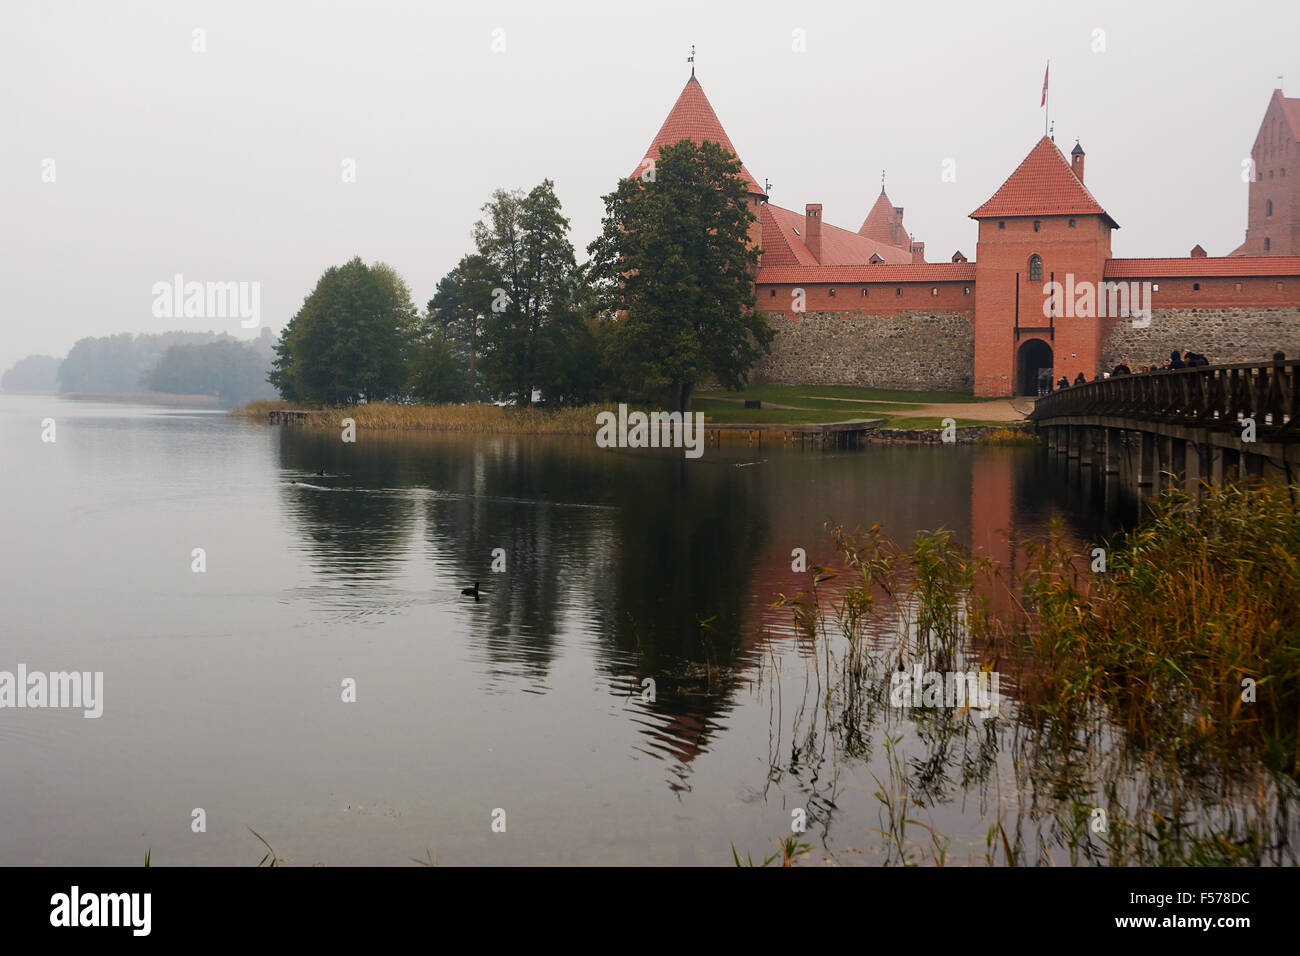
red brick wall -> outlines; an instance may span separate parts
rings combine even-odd
[[[1175,278],[1149,277],[1125,277],[1118,282],[1151,282],[1153,286],[1151,296],[1153,309],[1172,308],[1211,308],[1265,306],[1290,306],[1300,304],[1300,277],[1180,277]]]
[[[1110,228],[1100,215],[1016,217],[980,220],[976,262],[976,279],[980,292],[976,310],[974,380],[974,393],[978,396],[1012,395],[1015,387],[1017,347],[1030,337],[1041,338],[1053,347],[1055,379],[1064,375],[1072,381],[1081,370],[1089,380],[1097,375],[1103,324],[1094,318],[1066,318],[1058,304],[1052,337],[1045,333],[1014,334],[1017,322],[1016,277],[1019,273],[1019,326],[1049,326],[1049,319],[1044,316],[1044,286],[1054,279],[1064,285],[1068,274],[1073,274],[1075,283],[1086,281],[1100,284],[1106,258],[1110,258]],[[1042,282],[1029,282],[1030,257],[1036,253],[1043,261]]]
[[[798,317],[792,312],[793,289],[802,288],[805,293],[805,312],[839,312],[888,316],[909,312],[930,310],[947,311],[969,311],[975,308],[975,282],[925,282],[861,283],[806,283],[798,286],[785,284],[758,284],[757,289],[758,307],[760,311]]]

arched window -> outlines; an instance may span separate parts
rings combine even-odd
[[[1042,281],[1042,259],[1036,254],[1029,259],[1029,281]]]
[[[1273,203],[1271,199],[1266,201],[1266,216],[1271,217],[1273,213]]]
[[[1265,236],[1264,241],[1264,251],[1269,252],[1271,249],[1271,242],[1269,238]]]

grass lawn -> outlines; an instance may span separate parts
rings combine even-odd
[[[708,420],[726,424],[761,423],[795,424],[839,422],[855,419],[886,419],[886,427],[913,428],[940,427],[941,419],[909,415],[930,404],[970,404],[971,417],[954,419],[958,425],[989,423],[979,417],[979,405],[992,399],[976,398],[966,393],[946,391],[917,391],[821,385],[801,386],[755,385],[737,393],[721,390],[699,391],[694,396],[692,409],[704,412]],[[745,399],[763,401],[765,408],[747,409],[742,404]],[[791,406],[787,408],[774,408],[770,405]]]

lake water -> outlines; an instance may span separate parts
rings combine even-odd
[[[806,588],[809,576],[791,571],[792,549],[806,548],[809,563],[836,564],[825,524],[882,525],[898,541],[937,527],[1004,562],[1059,516],[1082,542],[1112,526],[1049,472],[1045,454],[1028,448],[878,446],[846,453],[710,446],[698,462],[672,452],[599,449],[587,438],[361,436],[351,445],[332,433],[250,424],[216,412],[0,395],[0,502],[6,546],[0,556],[0,669],[103,671],[103,717],[88,720],[77,710],[0,709],[0,864],[140,865],[149,850],[155,865],[255,865],[266,851],[248,829],[261,833],[286,863],[409,865],[413,857],[445,864],[732,864],[731,848],[767,857],[799,808],[808,810],[811,862],[872,863],[887,860],[878,792],[891,764],[882,737],[829,755],[801,749],[810,654],[772,599]],[[1012,763],[1015,744],[1006,728],[995,733],[983,773],[928,781],[923,820],[952,837],[949,862],[982,862],[988,832],[1023,786]],[[904,716],[893,725],[908,760],[929,754],[927,727]],[[55,442],[42,442],[42,419],[55,419]],[[195,808],[204,810],[206,832],[192,830]],[[493,832],[495,810],[504,810],[505,832]],[[479,580],[480,601],[459,594]],[[207,570],[192,570],[201,547]]]

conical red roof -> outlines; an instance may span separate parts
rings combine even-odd
[[[883,189],[858,232],[859,235],[887,245],[893,245],[893,233],[892,226],[895,209]]]
[[[1119,228],[1074,173],[1069,162],[1049,137],[1044,136],[1011,175],[987,202],[969,215],[974,219],[1003,217],[1045,215],[1083,215],[1094,214],[1106,217],[1114,228]]]
[[[737,153],[705,95],[698,81],[692,76],[645,153],[645,157],[631,175],[638,176],[645,170],[648,160],[658,160],[662,146],[670,145],[687,138],[698,144],[708,140],[716,143],[738,157]],[[753,193],[763,195],[763,190],[742,163],[741,175]]]

